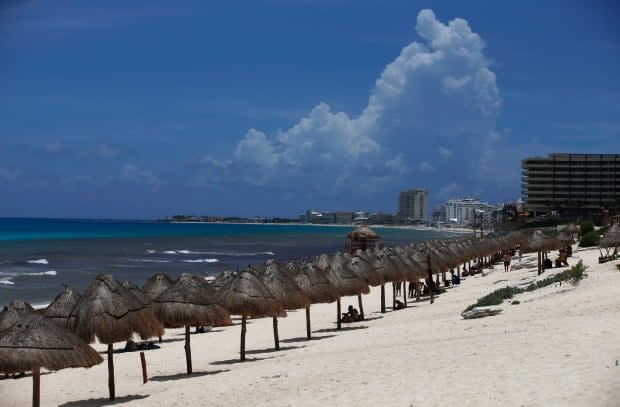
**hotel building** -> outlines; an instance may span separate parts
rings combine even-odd
[[[424,221],[428,219],[428,191],[425,189],[418,188],[416,189],[411,189],[400,192],[398,210],[398,217],[402,220],[400,221],[411,222]]]
[[[530,157],[522,160],[522,197],[526,211],[535,213],[555,210],[565,214],[586,214],[612,208],[620,204],[620,154],[577,154],[553,153],[545,157]]]

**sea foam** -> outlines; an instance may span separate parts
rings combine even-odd
[[[35,260],[28,260],[27,263],[34,264],[41,264],[45,265],[49,264],[48,260],[46,259],[37,259]]]
[[[207,258],[205,259],[186,260],[182,260],[185,262],[190,263],[215,263],[219,261],[218,259],[212,258]]]

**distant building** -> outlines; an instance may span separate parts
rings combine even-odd
[[[474,214],[478,211],[484,213],[493,211],[495,207],[486,203],[482,203],[478,199],[472,198],[465,198],[461,199],[451,199],[446,202],[445,207],[445,216],[446,222],[461,224],[470,224],[474,222]]]
[[[336,223],[339,224],[351,224],[353,220],[353,212],[342,211],[338,211],[337,213],[336,211]]]
[[[377,213],[372,215],[371,215],[368,221],[369,225],[370,224],[389,225],[395,223],[396,218],[394,214],[382,213]]]
[[[446,221],[446,210],[445,205],[441,205],[433,211],[431,218],[432,222],[437,223],[445,223]]]
[[[353,215],[353,222],[356,223],[367,223],[370,217],[369,213],[366,211],[360,211],[362,210],[355,212]]]
[[[400,192],[398,210],[398,216],[402,222],[407,222],[407,223],[423,221],[428,219],[428,191],[425,189],[418,188],[416,189],[411,189]]]
[[[530,212],[543,212],[558,211],[564,214],[590,214],[605,209],[615,208],[620,205],[620,154],[576,154],[554,153],[544,157],[530,157],[522,160],[522,196],[526,210]]]

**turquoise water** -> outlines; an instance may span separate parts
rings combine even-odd
[[[53,219],[0,219],[0,306],[14,298],[21,298],[34,303],[47,303],[62,289],[63,283],[82,291],[99,272],[111,273],[120,280],[131,280],[140,285],[154,272],[165,272],[174,277],[187,271],[206,276],[216,274],[224,269],[240,269],[250,265],[259,265],[270,258],[286,262],[343,250],[346,234],[355,227],[349,226],[339,227],[306,225],[173,223],[142,221]],[[402,244],[445,236],[442,231],[377,228],[386,245]]]

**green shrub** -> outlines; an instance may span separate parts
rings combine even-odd
[[[579,244],[580,247],[591,247],[598,246],[600,241],[600,232],[593,230],[581,236],[581,238]]]
[[[594,230],[594,225],[592,221],[586,220],[579,223],[580,231],[581,235],[583,236],[589,233]]]
[[[579,261],[576,265],[555,275],[530,284],[525,288],[512,287],[508,286],[494,291],[478,300],[475,304],[468,306],[463,312],[469,311],[477,307],[500,305],[505,299],[510,299],[515,295],[525,292],[530,292],[543,287],[556,283],[560,283],[564,281],[569,281],[576,283],[586,276],[586,271],[587,267],[583,265],[582,261]],[[512,304],[519,303],[519,301],[514,300]],[[620,271],[620,265],[617,265],[617,266]]]

